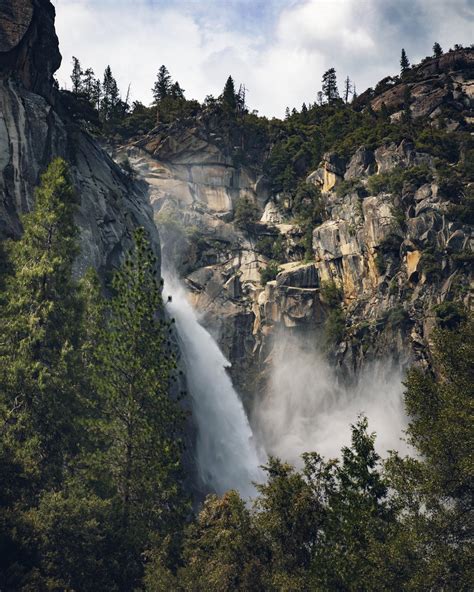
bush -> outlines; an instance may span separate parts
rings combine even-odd
[[[441,255],[435,253],[433,249],[426,249],[422,254],[419,265],[420,265],[420,268],[426,276],[427,280],[432,281],[442,276],[442,271],[441,264],[439,260]]]
[[[275,280],[278,274],[281,270],[277,262],[275,261],[270,261],[265,268],[259,270],[261,278],[261,284],[264,286],[267,282]]]
[[[413,185],[415,189],[427,182],[432,178],[432,174],[429,168],[425,166],[418,166],[405,169],[397,167],[388,172],[376,174],[369,177],[367,185],[370,194],[375,195],[382,192],[388,192],[397,194],[401,194],[405,183]]]
[[[342,302],[343,294],[341,289],[337,285],[334,281],[327,281],[321,283],[320,290],[320,294],[322,299],[328,306],[333,307],[338,306]]]
[[[451,302],[445,302],[432,308],[438,325],[443,329],[455,329],[468,318],[465,310],[460,304]]]
[[[278,262],[284,262],[285,258],[285,244],[282,236],[278,235],[277,237],[273,236],[266,236],[262,237],[256,242],[255,246],[255,250],[263,255],[268,258]]]
[[[236,203],[234,214],[234,220],[237,226],[242,229],[248,230],[248,228],[258,220],[259,216],[259,210],[257,206],[247,197],[243,197],[238,199]]]

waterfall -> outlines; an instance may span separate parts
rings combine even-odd
[[[237,489],[244,498],[253,497],[256,491],[251,482],[258,482],[263,480],[260,460],[249,423],[242,404],[225,369],[229,364],[213,338],[199,323],[196,314],[187,299],[185,290],[179,281],[171,275],[164,274],[164,284],[165,298],[170,294],[171,302],[167,305],[170,314],[175,320],[184,362],[189,394],[191,398],[194,420],[197,426],[196,456],[198,468],[203,484],[220,495],[229,489]]]

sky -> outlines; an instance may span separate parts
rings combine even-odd
[[[411,62],[416,63],[431,52],[435,40],[446,50],[458,43],[469,46],[474,40],[474,0],[51,0],[56,8],[56,24],[63,61],[57,77],[62,87],[70,88],[71,57],[76,55],[84,69],[91,66],[99,77],[109,63],[124,96],[130,84],[131,99],[151,103],[151,90],[160,64],[165,64],[173,77],[186,90],[186,97],[201,101],[209,94],[219,96],[230,73],[237,84],[246,84],[248,108],[257,110],[261,115],[283,117],[286,106],[300,108],[303,102],[313,103],[321,86],[321,76],[330,66],[336,69],[340,90],[347,75],[354,81],[359,94],[386,76],[398,73],[401,47],[405,48]]]

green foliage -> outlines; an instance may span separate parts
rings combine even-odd
[[[228,113],[235,113],[237,105],[236,94],[235,89],[234,82],[231,76],[229,76],[224,87],[221,100],[224,108]]]
[[[334,68],[331,68],[323,74],[322,83],[322,90],[323,94],[326,99],[327,103],[331,103],[339,99],[339,94],[337,86],[336,72]]]
[[[472,531],[469,525],[473,491],[472,448],[474,444],[473,376],[473,321],[469,320],[458,325],[455,331],[437,329],[432,337],[434,348],[433,356],[435,375],[416,367],[408,373],[405,398],[407,411],[410,417],[408,432],[409,439],[420,455],[417,460],[392,456],[388,464],[388,471],[397,496],[395,502],[405,509],[400,519],[400,528],[392,544],[393,551],[403,556],[407,580],[406,589],[457,590],[469,590],[472,582]]]
[[[325,351],[330,351],[336,346],[343,336],[345,328],[345,316],[343,312],[342,305],[343,293],[336,283],[331,281],[321,283],[320,290],[320,296],[322,301],[329,309],[324,323],[322,344]]]
[[[55,482],[61,479],[63,462],[75,449],[80,439],[76,430],[75,417],[78,411],[78,357],[77,348],[80,337],[77,329],[81,313],[76,287],[71,277],[73,261],[77,252],[77,231],[72,219],[78,203],[70,182],[68,167],[62,159],[55,159],[42,176],[40,187],[36,191],[35,210],[22,218],[24,233],[20,241],[10,243],[8,253],[12,268],[12,276],[7,277],[6,298],[1,312],[0,371],[0,383],[3,410],[12,412],[6,434],[9,450],[26,471],[33,471],[42,482]]]
[[[331,307],[335,307],[341,303],[343,295],[342,291],[338,285],[333,281],[327,281],[321,283],[320,290],[320,295],[324,303]]]
[[[262,581],[262,574],[264,563],[255,526],[252,522],[250,512],[236,491],[229,491],[221,498],[209,495],[195,522],[187,528],[184,550],[185,568],[179,571],[180,590],[193,590],[201,592],[265,591]]]
[[[369,177],[367,184],[368,189],[370,194],[375,195],[382,192],[388,192],[397,194],[401,194],[406,185],[410,185],[413,190],[430,181],[432,177],[432,175],[428,167],[420,166],[416,166],[405,169],[397,167],[388,172],[376,174]]]
[[[171,94],[172,83],[172,79],[170,74],[168,70],[164,64],[159,69],[155,83],[152,90],[153,97],[156,104],[161,102]]]
[[[433,309],[438,326],[442,329],[454,330],[467,319],[466,312],[462,306],[454,302],[445,302],[435,306]]]
[[[256,251],[262,254],[266,257],[275,261],[282,264],[285,260],[285,242],[282,235],[280,234],[277,236],[263,236],[256,242],[255,247]]]
[[[440,55],[443,55],[443,51],[439,43],[437,42],[435,42],[433,46],[433,53],[434,57],[438,58],[442,56]]]
[[[277,276],[281,270],[279,266],[277,261],[269,261],[266,267],[259,270],[260,276],[260,281],[263,286],[268,282],[275,280]]]
[[[304,228],[309,225],[312,228],[323,221],[323,217],[324,207],[322,201],[320,189],[311,183],[301,182],[298,186],[292,204],[292,212],[297,222]]]
[[[402,48],[401,53],[400,66],[402,75],[406,73],[410,68],[410,63],[406,54],[405,49]]]
[[[422,253],[419,264],[420,268],[426,277],[430,281],[434,281],[442,277],[441,256],[442,257],[441,253],[437,252],[432,248],[426,248]]]
[[[102,429],[102,438],[109,443],[97,459],[105,482],[117,492],[123,538],[129,539],[134,546],[147,544],[147,538],[155,531],[163,533],[167,526],[182,519],[182,495],[180,491],[180,466],[181,446],[179,438],[182,416],[176,401],[169,395],[175,376],[176,362],[170,342],[171,323],[165,319],[156,259],[142,228],[134,231],[134,247],[121,268],[115,275],[112,284],[114,295],[110,301],[110,311],[97,348],[94,381],[99,397],[103,398],[104,412],[107,420]]]
[[[253,224],[259,220],[259,210],[257,205],[247,197],[243,197],[238,199],[235,206],[234,215],[234,222],[240,229],[249,230]]]

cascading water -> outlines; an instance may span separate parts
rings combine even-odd
[[[196,453],[199,473],[204,485],[220,494],[229,489],[237,489],[244,498],[255,496],[255,489],[251,482],[263,481],[259,457],[250,426],[242,404],[225,369],[229,364],[211,335],[199,324],[196,314],[187,300],[183,286],[171,274],[164,274],[164,292],[172,297],[168,307],[169,313],[175,320],[182,353],[184,360],[189,393],[191,397],[194,418],[197,425],[197,448]]]

